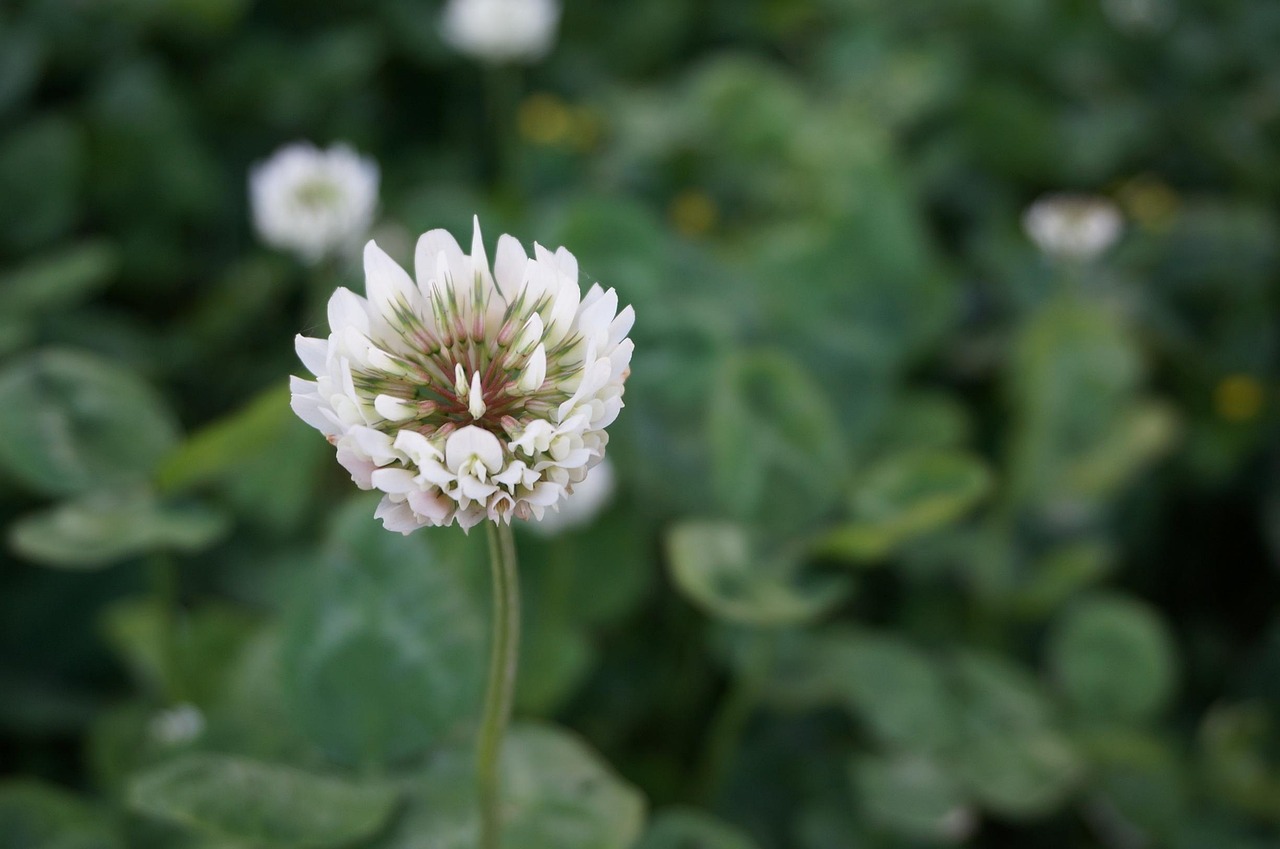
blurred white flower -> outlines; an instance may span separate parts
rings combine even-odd
[[[611,462],[606,458],[593,468],[582,481],[576,484],[555,510],[547,511],[541,520],[528,523],[531,529],[544,536],[552,536],[589,524],[611,501],[616,488],[616,477]]]
[[[254,224],[261,239],[270,246],[295,253],[305,262],[314,263],[328,255],[353,251],[366,236],[372,223],[378,200],[379,170],[376,162],[358,155],[351,147],[339,144],[323,151],[308,143],[295,143],[282,148],[266,161],[255,166],[250,172],[249,187]]]
[[[529,62],[542,58],[549,52],[554,42],[560,11],[559,0],[449,0],[443,14],[442,32],[446,40],[457,50],[483,61],[501,63],[520,61]]]
[[[305,421],[322,432],[337,449],[337,457],[360,487],[385,493],[376,514],[388,529],[407,534],[421,526],[458,524],[467,529],[483,520],[540,519],[602,459],[608,436],[604,429],[619,415],[633,344],[627,337],[635,317],[630,305],[619,311],[617,293],[594,285],[582,296],[576,259],[564,247],[553,253],[535,244],[534,258],[510,235],[499,238],[495,265],[491,271],[476,220],[469,256],[445,230],[428,231],[416,243],[415,280],[371,241],[364,252],[367,299],[340,287],[329,300],[329,338],[297,337],[297,352],[315,380],[292,378],[292,408]]]
[[[189,703],[183,703],[159,712],[150,721],[149,728],[152,738],[164,745],[171,746],[189,742],[197,738],[203,733],[205,726],[205,717],[199,708]]]
[[[1123,231],[1123,219],[1117,207],[1107,199],[1095,196],[1066,194],[1051,194],[1039,198],[1026,211],[1022,220],[1024,231],[1044,254],[1067,259],[1086,260],[1096,257],[1113,245]]]

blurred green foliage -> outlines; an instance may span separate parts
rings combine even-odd
[[[589,527],[551,538],[519,533],[526,610],[516,726],[503,757],[511,849],[890,849],[925,846],[1259,849],[1280,844],[1280,470],[1277,385],[1280,342],[1280,6],[1267,0],[1019,2],[1000,0],[646,0],[620,5],[568,0],[552,57],[529,69],[484,70],[442,43],[433,1],[17,0],[0,8],[0,515],[7,543],[0,596],[0,845],[41,849],[472,846],[471,745],[487,651],[487,572],[480,540],[433,529],[405,539],[382,531],[322,440],[286,408],[294,333],[315,331],[333,286],[361,287],[360,270],[338,260],[310,270],[255,243],[246,206],[247,169],[290,140],[347,141],[382,165],[380,242],[403,262],[417,233],[442,225],[463,236],[477,212],[487,232],[570,247],[585,273],[636,306],[635,361],[609,451],[622,483],[616,501]],[[1127,218],[1120,244],[1095,261],[1049,260],[1019,230],[1020,214],[1039,194],[1069,188],[1111,197]]]

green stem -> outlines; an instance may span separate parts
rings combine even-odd
[[[171,556],[158,552],[150,556],[149,567],[153,594],[158,618],[159,660],[160,664],[159,673],[163,697],[172,705],[185,701],[186,696],[183,684],[177,642],[179,626],[179,594],[177,570]]]
[[[493,588],[492,637],[489,674],[478,744],[477,774],[480,810],[480,849],[498,849],[501,842],[501,826],[499,760],[503,736],[511,714],[517,670],[520,620],[519,586],[514,539],[509,525],[491,522],[487,526]]]
[[[775,635],[772,631],[766,630],[754,635],[760,641],[746,667],[739,672],[731,684],[729,691],[720,702],[712,719],[701,763],[696,791],[699,799],[706,807],[713,804],[744,731],[746,725],[757,705],[761,690],[773,666]]]

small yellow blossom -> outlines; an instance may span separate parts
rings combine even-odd
[[[1233,422],[1244,422],[1255,418],[1261,411],[1264,400],[1264,390],[1258,381],[1249,375],[1235,374],[1222,379],[1218,384],[1214,393],[1214,402],[1217,413],[1221,418]]]
[[[568,139],[573,128],[572,114],[568,106],[560,98],[553,94],[541,92],[532,94],[525,99],[518,108],[517,123],[521,136],[531,143],[542,145],[555,145],[563,143]]]
[[[1179,197],[1173,189],[1157,177],[1150,175],[1140,175],[1129,180],[1121,187],[1118,193],[1119,198],[1128,215],[1144,230],[1154,233],[1164,233],[1171,229],[1177,217],[1180,205]]]
[[[716,225],[718,218],[718,210],[713,199],[703,192],[695,190],[686,190],[677,195],[672,201],[669,208],[669,215],[673,225],[678,232],[685,237],[696,238],[707,235]]]

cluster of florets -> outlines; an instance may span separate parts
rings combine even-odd
[[[579,286],[577,261],[564,247],[553,253],[537,245],[531,259],[516,239],[505,235],[498,240],[495,266],[490,271],[477,220],[469,256],[446,231],[434,230],[420,237],[415,256],[416,281],[371,241],[364,254],[367,299],[340,287],[329,300],[329,338],[297,337],[297,353],[316,380],[292,379],[292,406],[300,417],[326,435],[357,485],[385,493],[376,514],[388,529],[408,533],[422,526],[458,524],[467,529],[483,520],[539,519],[565,496],[603,456],[608,437],[605,429],[619,414],[633,346],[627,337],[635,317],[630,305],[620,311],[616,292],[593,285],[584,296]]]

